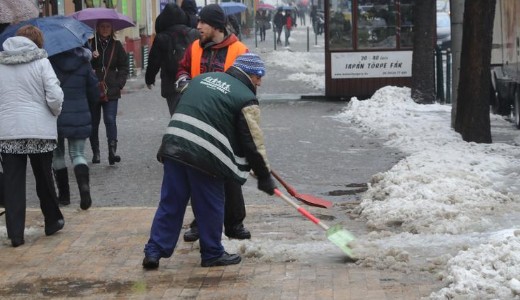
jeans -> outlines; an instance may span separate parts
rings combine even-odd
[[[289,39],[291,32],[292,31],[286,28],[288,27],[284,27],[285,39],[285,46],[288,46],[289,44]]]
[[[91,140],[97,141],[97,144],[99,144],[99,138],[98,134],[99,130],[99,126],[101,119],[101,110],[103,110],[103,120],[105,125],[106,131],[107,140],[117,140],[117,130],[116,119],[118,107],[118,99],[109,99],[109,102],[101,102],[97,103],[91,107],[92,123],[92,129]]]
[[[87,161],[85,157],[84,150],[86,139],[67,139],[68,145],[69,155],[73,166],[82,164],[87,165]],[[53,153],[53,169],[58,170],[66,168],[65,155],[65,143],[64,138],[58,138],[58,143],[56,148]]]

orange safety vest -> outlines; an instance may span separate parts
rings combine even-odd
[[[241,42],[238,41],[228,46],[228,49],[224,65],[224,72],[231,66],[232,66],[235,60],[238,56],[247,52],[248,48]],[[191,61],[191,79],[200,74],[200,69],[201,59],[203,52],[203,48],[200,47],[199,40],[197,40],[192,43],[191,54],[192,54]]]

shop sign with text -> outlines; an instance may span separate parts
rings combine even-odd
[[[402,77],[412,77],[412,51],[386,51],[384,52],[359,52],[337,53],[331,53],[331,79],[364,78]]]

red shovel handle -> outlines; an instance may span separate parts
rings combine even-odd
[[[271,170],[272,175],[280,182],[291,196],[296,197],[296,193],[295,189],[286,182],[273,170]]]

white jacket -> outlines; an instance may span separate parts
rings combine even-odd
[[[0,140],[25,139],[57,139],[57,117],[61,111],[64,96],[58,79],[47,57],[47,51],[38,48],[29,38],[17,36],[7,39],[3,44],[4,51],[0,53],[0,72],[2,78],[0,82]]]

